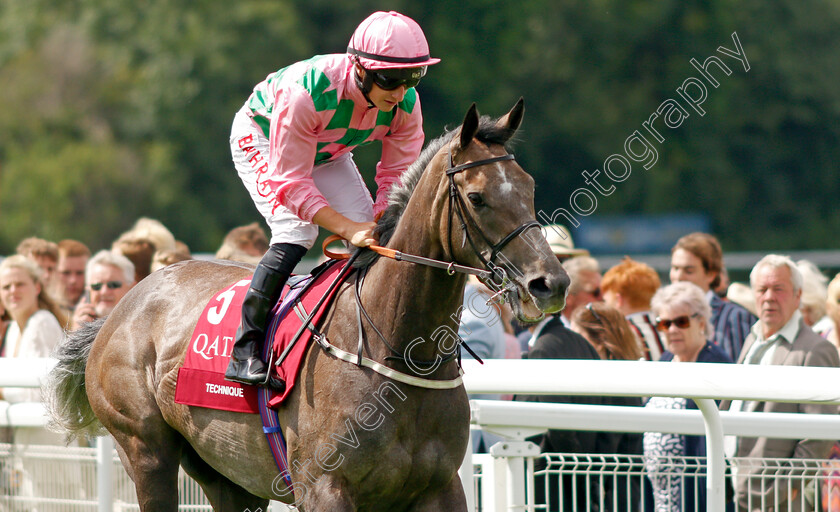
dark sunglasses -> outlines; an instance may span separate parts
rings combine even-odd
[[[672,324],[681,329],[687,329],[690,325],[690,319],[699,316],[697,313],[692,315],[685,315],[672,319],[667,319],[657,318],[656,326],[658,330],[663,331],[667,331]]]
[[[103,286],[107,286],[107,288],[112,290],[117,289],[122,287],[124,283],[120,281],[109,281],[106,283],[93,283],[89,285],[92,291],[100,291]]]
[[[424,68],[413,68],[406,70],[399,70],[399,73],[392,75],[372,70],[365,70],[371,77],[373,83],[383,90],[393,90],[403,85],[409,88],[413,88],[418,85],[425,72]]]

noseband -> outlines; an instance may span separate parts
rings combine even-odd
[[[454,180],[455,175],[467,169],[515,159],[513,153],[466,163],[455,166],[450,145],[449,150],[449,169],[445,170],[449,181],[448,243],[450,256],[454,260],[454,255],[452,237],[453,213],[457,215],[466,239],[469,243],[474,253],[484,266],[492,275],[492,289],[504,292],[508,284],[507,272],[495,262],[497,256],[509,243],[527,229],[541,226],[536,219],[526,222],[517,227],[495,244],[486,236],[468,210],[464,199]],[[486,258],[483,251],[479,250],[470,233],[470,227],[477,233],[490,250],[490,257]]]

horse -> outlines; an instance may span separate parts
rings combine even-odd
[[[121,460],[134,483],[142,512],[177,511],[179,465],[199,484],[216,511],[266,510],[269,498],[293,505],[305,511],[465,512],[467,505],[458,470],[466,450],[469,433],[469,402],[460,378],[457,329],[468,275],[454,270],[473,269],[498,290],[496,299],[508,300],[518,320],[532,323],[563,308],[569,279],[534,220],[534,181],[505,148],[521,124],[524,108],[521,98],[508,113],[497,119],[479,115],[473,103],[460,126],[430,141],[390,194],[389,205],[377,225],[380,246],[441,264],[435,266],[393,260],[363,248],[354,264],[365,271],[364,282],[342,283],[320,329],[333,346],[355,354],[363,328],[365,356],[385,369],[412,378],[397,381],[387,372],[343,361],[314,343],[307,350],[296,386],[277,411],[287,444],[291,486],[279,477],[259,416],[183,405],[174,402],[176,379],[202,308],[220,290],[251,275],[253,267],[232,262],[191,260],[167,266],[139,282],[119,303],[107,318],[87,324],[70,334],[57,352],[58,362],[48,377],[48,409],[53,425],[72,437],[101,435],[107,431],[113,436]],[[365,312],[365,321],[358,320],[357,300]]]

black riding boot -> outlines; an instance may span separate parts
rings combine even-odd
[[[283,286],[294,268],[306,252],[305,248],[298,244],[272,244],[256,268],[251,285],[245,297],[242,308],[241,323],[236,333],[236,337],[229,365],[225,373],[226,380],[247,384],[261,385],[267,382],[268,367],[261,357],[270,312],[281,294]]]

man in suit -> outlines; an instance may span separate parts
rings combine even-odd
[[[788,257],[770,254],[759,261],[751,271],[750,281],[755,297],[759,320],[753,326],[745,342],[738,363],[745,364],[839,367],[840,363],[837,349],[830,343],[812,331],[803,321],[799,309],[802,290],[802,277],[795,264]],[[770,467],[759,459],[766,458],[822,459],[827,457],[833,442],[829,440],[806,440],[735,437],[734,456],[750,458],[747,462],[737,464],[733,472],[737,510],[751,512],[771,510],[800,511],[804,501],[802,493],[808,482],[792,481],[772,476],[781,474],[779,466]],[[836,405],[733,401],[729,410],[822,414],[835,414],[839,411]],[[780,508],[775,507],[777,500]]]
[[[713,341],[727,352],[734,362],[738,360],[744,340],[756,318],[744,308],[734,303],[723,300],[713,291],[719,286],[723,269],[723,259],[721,246],[716,237],[705,233],[695,232],[684,236],[677,241],[671,252],[670,279],[672,283],[680,281],[689,281],[700,287],[705,293],[712,310]]]

